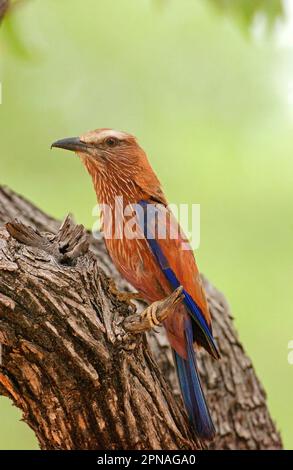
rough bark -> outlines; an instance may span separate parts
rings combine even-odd
[[[9,397],[23,412],[23,418],[34,431],[42,449],[198,449],[207,445],[197,440],[190,429],[180,398],[170,350],[162,329],[157,334],[153,329],[148,335],[149,342],[141,331],[149,329],[146,317],[138,314],[146,307],[138,304],[138,313],[115,292],[112,279],[121,291],[133,290],[119,275],[109,259],[102,240],[96,240],[80,226],[76,226],[67,218],[60,230],[60,223],[42,212],[21,197],[4,187],[0,187],[0,297],[0,341],[2,345],[2,364],[0,368],[0,393]],[[213,319],[214,331],[223,358],[217,363],[202,351],[200,355],[199,365],[206,396],[218,431],[216,440],[208,447],[222,449],[278,449],[282,447],[280,436],[267,409],[265,393],[238,339],[227,303],[222,295],[208,281],[204,280]],[[166,305],[159,304],[155,307],[164,315]],[[180,292],[169,303],[180,301]],[[14,223],[15,218],[23,223]]]

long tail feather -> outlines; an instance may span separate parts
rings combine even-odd
[[[175,351],[173,351],[178,377],[183,398],[188,415],[197,435],[202,439],[211,440],[215,437],[215,429],[205,400],[200,381],[196,362],[196,358],[193,346],[192,326],[189,318],[186,323],[186,327],[185,332],[186,336],[187,360],[183,358]]]

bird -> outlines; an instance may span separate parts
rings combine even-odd
[[[58,140],[50,146],[75,152],[81,160],[91,177],[101,211],[102,228],[106,246],[110,257],[120,273],[137,291],[139,296],[150,304],[166,297],[179,286],[183,287],[183,300],[163,322],[172,351],[182,396],[191,427],[200,439],[210,441],[214,439],[216,432],[206,401],[199,376],[197,361],[198,350],[203,347],[215,359],[220,359],[220,353],[212,332],[211,317],[206,296],[193,251],[182,229],[170,209],[159,180],[151,166],[146,154],[134,136],[128,133],[107,128],[100,128],[86,133],[80,136]]]

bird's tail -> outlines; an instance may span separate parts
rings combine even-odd
[[[187,355],[187,359],[182,358],[177,352],[173,350],[175,363],[181,390],[184,402],[188,415],[197,435],[202,439],[211,440],[215,437],[215,429],[208,409],[202,389],[197,368],[195,352],[193,346],[193,334],[191,321],[188,319],[185,325],[185,331]]]

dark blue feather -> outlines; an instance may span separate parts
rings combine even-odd
[[[184,328],[187,355],[186,359],[182,357],[174,350],[173,351],[175,365],[185,406],[190,420],[198,436],[203,439],[211,440],[215,435],[215,429],[204,397],[198,373],[194,348],[193,347],[193,329],[191,319],[195,321],[206,339],[215,357],[220,357],[209,327],[200,309],[189,293],[183,288],[184,302],[191,317],[186,317]],[[173,270],[171,269],[167,259],[163,253],[153,233],[150,233],[150,220],[146,217],[156,217],[155,213],[156,209],[154,205],[145,201],[140,201],[139,204],[144,210],[142,215],[138,210],[139,223],[150,248],[159,265],[171,285],[175,290],[180,284]]]
[[[203,439],[212,440],[215,435],[215,429],[205,400],[202,389],[198,373],[195,354],[193,346],[193,336],[191,320],[187,319],[185,326],[185,332],[187,348],[187,361],[183,358],[175,351],[173,351],[178,377],[183,398],[188,415],[197,435]]]
[[[154,205],[143,200],[139,202],[140,206],[144,209],[143,220],[138,212],[139,223],[142,230],[152,252],[173,289],[175,289],[180,286],[180,284],[174,272],[170,267],[167,259],[163,253],[153,233],[150,233],[150,221],[149,217],[155,218],[157,209]],[[184,302],[192,318],[196,323],[202,332],[210,348],[211,352],[215,358],[219,358],[220,355],[210,329],[199,307],[189,293],[183,287]]]

